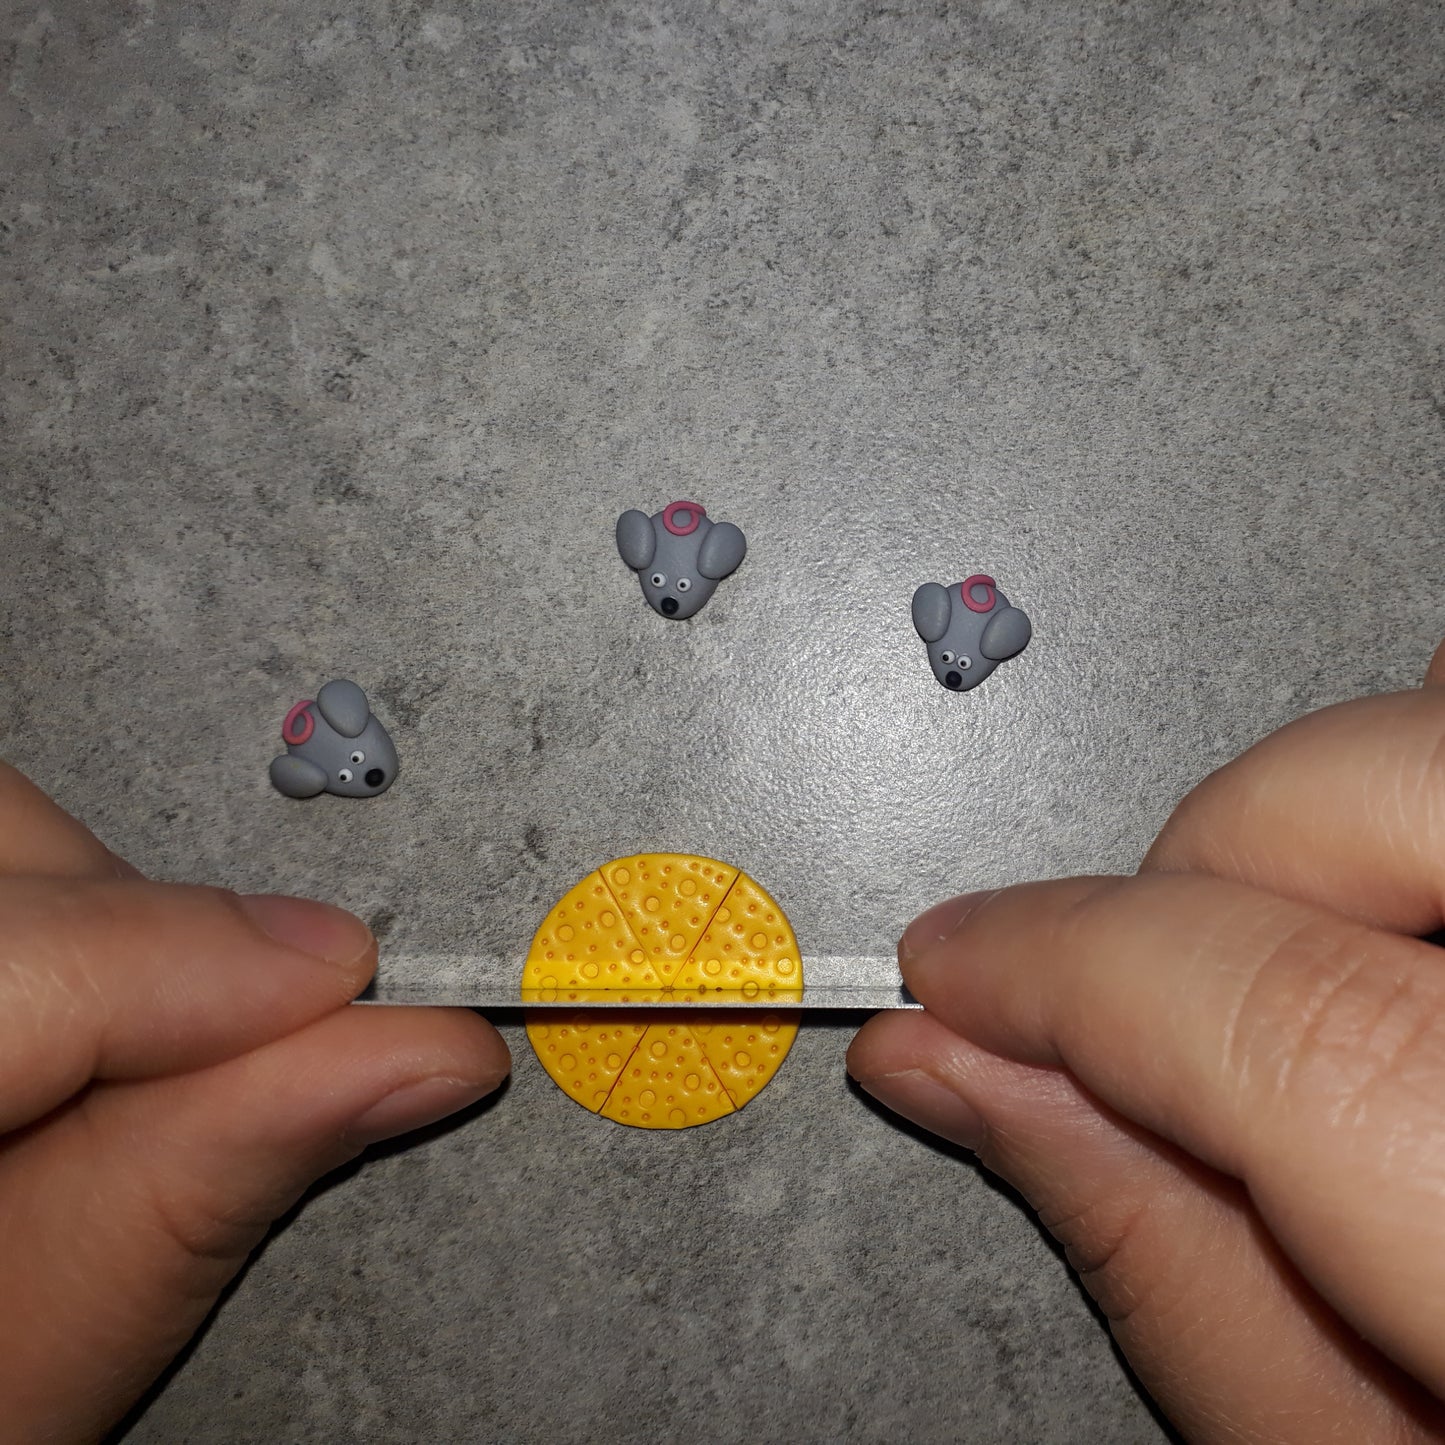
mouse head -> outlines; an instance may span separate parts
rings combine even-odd
[[[362,798],[377,796],[389,788],[400,770],[395,747],[385,729],[371,712],[365,692],[350,680],[339,679],[326,683],[313,700],[299,701],[288,713],[281,731],[288,752],[273,759],[269,773],[274,786],[287,797],[304,798],[327,792],[341,797]]]
[[[1009,604],[990,576],[978,573],[948,588],[934,582],[921,585],[913,596],[912,613],[915,629],[927,646],[930,664],[937,680],[952,691],[966,691],[978,685],[1006,660],[1020,653],[1031,638],[1031,625],[1026,614]]]
[[[715,592],[718,582],[736,570],[746,556],[746,541],[740,529],[731,523],[714,523],[699,504],[677,500],[651,518],[639,510],[628,510],[618,520],[616,534],[618,550],[624,561],[638,574],[644,595],[655,611],[671,620],[685,620],[696,615]]]

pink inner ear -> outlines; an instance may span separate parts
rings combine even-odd
[[[960,589],[963,602],[974,613],[985,613],[991,611],[996,602],[995,588],[996,584],[992,577],[984,574],[975,574],[963,582]],[[977,602],[972,595],[975,587],[987,588],[987,600],[982,603]]]
[[[664,510],[662,518],[665,528],[674,536],[688,536],[698,529],[701,520],[706,514],[705,509],[696,503],[688,501],[674,501]],[[679,525],[675,519],[679,511],[687,511],[690,515],[690,524],[686,526]]]
[[[314,700],[302,700],[295,704],[288,713],[283,723],[282,732],[283,741],[290,745],[301,745],[313,735],[315,723],[313,715],[307,710],[313,705]],[[298,727],[298,716],[301,721]]]

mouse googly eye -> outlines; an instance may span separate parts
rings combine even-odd
[[[365,762],[365,756],[364,752],[357,750],[350,755],[350,762],[354,765],[359,765]]]
[[[955,654],[950,650],[944,650],[940,656],[941,663],[945,665],[952,665],[955,661]]]
[[[678,579],[675,585],[678,592],[685,593],[691,589],[692,583],[689,578],[684,577]]]
[[[666,585],[667,581],[666,575],[660,572],[656,572],[651,575],[649,580],[654,587],[662,587]]]
[[[968,656],[961,655],[956,658],[956,664],[960,669],[965,671],[971,668],[972,662]]]
[[[344,767],[338,771],[338,781],[344,784],[349,783],[353,780],[353,774],[350,768]]]

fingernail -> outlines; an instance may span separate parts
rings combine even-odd
[[[490,1092],[493,1085],[458,1079],[436,1077],[402,1086],[365,1110],[345,1131],[347,1142],[362,1147],[423,1127],[463,1108]]]
[[[930,1131],[976,1153],[986,1137],[986,1126],[980,1115],[955,1092],[921,1070],[907,1070],[858,1080],[859,1085],[886,1107]]]
[[[983,890],[960,895],[932,907],[913,920],[905,929],[898,946],[899,963],[906,966],[952,935],[981,903],[995,894],[998,890]]]
[[[241,895],[240,905],[249,918],[270,938],[286,946],[333,964],[347,965],[357,962],[373,945],[372,933],[358,918],[342,909],[311,900],[275,895]]]

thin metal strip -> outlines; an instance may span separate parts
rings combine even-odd
[[[368,1003],[459,1006],[479,1008],[637,1008],[702,1007],[868,1011],[920,1008],[905,989],[893,958],[830,956],[803,959],[804,985],[801,993],[710,989],[700,993],[675,993],[670,990],[612,992],[571,990],[523,990],[518,962],[459,954],[413,954],[385,960],[377,979],[360,1001]]]

